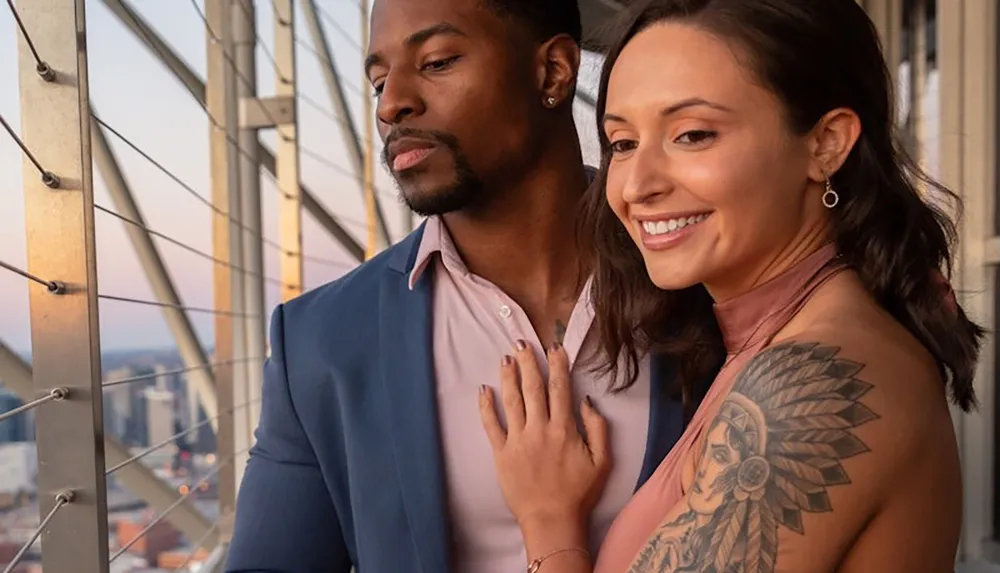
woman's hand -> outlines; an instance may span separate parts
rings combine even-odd
[[[493,449],[499,482],[507,504],[527,537],[531,531],[546,531],[576,529],[585,533],[587,523],[604,487],[610,466],[607,424],[587,398],[581,406],[581,416],[587,439],[579,434],[574,418],[572,388],[567,355],[560,345],[548,351],[549,379],[546,386],[533,353],[523,341],[519,341],[514,359],[505,355],[501,367],[501,397],[507,420],[507,432],[502,428],[498,419],[492,391],[485,385],[480,390],[480,406],[483,424]]]

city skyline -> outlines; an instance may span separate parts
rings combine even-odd
[[[207,198],[209,192],[208,117],[183,87],[99,0],[86,1],[91,101],[95,113]],[[126,145],[108,135],[149,227],[205,252],[211,252],[211,211]],[[102,293],[153,301],[154,297],[120,221],[97,212],[98,290]],[[102,347],[108,350],[171,348],[175,344],[158,308],[102,300],[100,307]],[[356,90],[362,83],[359,11],[355,4],[331,0],[319,0],[325,28],[356,124],[361,120],[362,101]],[[4,207],[0,212],[0,261],[26,268],[21,152],[6,133],[0,133],[0,188]],[[205,73],[205,24],[189,2],[165,3],[143,0],[130,3],[202,77]],[[363,244],[365,235],[363,202],[357,181],[304,154],[301,163],[303,181]],[[158,247],[185,306],[212,308],[212,263],[159,240]],[[0,298],[6,311],[0,314],[0,341],[23,354],[30,351],[27,285],[20,277],[0,270]],[[0,10],[0,112],[19,133],[20,117],[16,49],[17,29],[8,10]],[[305,265],[306,288],[313,288],[336,278],[354,266],[350,258],[308,215],[303,215],[305,253],[343,264],[339,266],[310,262]],[[350,168],[335,118],[299,101],[301,145],[343,167]],[[317,60],[307,48],[297,47],[300,93],[332,110]],[[390,177],[378,164],[376,182],[393,238],[400,238],[401,205]],[[278,192],[273,183],[264,176],[262,186],[265,237],[278,237]],[[597,159],[596,130],[591,109],[578,103],[575,109],[588,163]],[[273,54],[273,15],[267,2],[257,2],[257,28],[260,40]],[[261,96],[274,94],[274,67],[260,47],[257,52],[258,89]],[[593,93],[600,61],[595,55],[586,54],[580,83]],[[210,314],[190,314],[202,344],[211,346],[213,321]],[[112,207],[98,171],[94,171],[96,204]],[[278,252],[265,248],[265,275],[278,276]],[[267,284],[265,305],[268,315],[279,300],[278,286]],[[301,42],[313,44],[300,15],[297,30]],[[264,130],[260,138],[274,149],[275,134]]]

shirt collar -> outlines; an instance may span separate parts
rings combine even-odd
[[[458,253],[446,226],[440,216],[431,216],[426,219],[423,233],[408,283],[411,290],[413,289],[433,259],[434,255],[440,255],[443,263],[450,272],[456,273],[464,276],[470,273]]]
[[[444,223],[440,216],[435,215],[427,217],[421,241],[408,282],[409,288],[412,290],[426,270],[435,254],[440,254],[445,267],[451,272],[465,276],[469,275],[468,269],[462,260]],[[588,182],[592,183],[598,170],[590,166],[585,166]]]

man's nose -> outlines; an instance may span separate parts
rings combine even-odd
[[[409,78],[405,75],[390,75],[384,81],[376,110],[376,114],[380,122],[390,125],[398,124],[412,116],[419,116],[425,112],[425,104]]]

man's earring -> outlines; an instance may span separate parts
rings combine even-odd
[[[545,99],[545,103],[547,107],[551,108],[556,106],[557,101],[555,97],[553,96],[549,96]]]

